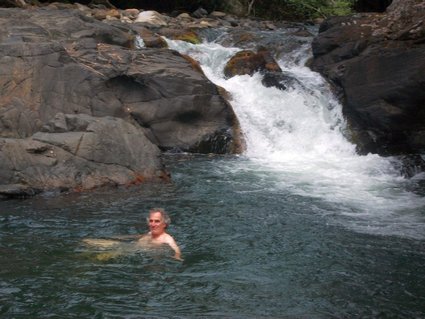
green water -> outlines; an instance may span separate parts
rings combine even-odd
[[[425,318],[425,242],[423,233],[400,235],[401,231],[391,233],[368,231],[352,225],[364,224],[364,219],[341,215],[339,205],[314,196],[300,195],[291,187],[275,187],[281,178],[274,172],[246,169],[242,159],[200,157],[189,160],[176,158],[169,162],[174,183],[167,185],[147,185],[125,189],[100,190],[76,195],[53,194],[25,200],[0,201],[0,318]],[[83,238],[108,238],[118,235],[146,232],[144,218],[150,207],[165,207],[171,214],[173,222],[169,230],[182,248],[184,262],[175,261],[165,252],[146,252],[133,249],[130,241],[124,244],[117,255],[107,255],[112,251],[95,249],[82,244]],[[391,229],[404,227],[400,215]],[[375,228],[379,226],[370,215],[369,222]],[[423,213],[419,207],[415,214],[420,217]]]

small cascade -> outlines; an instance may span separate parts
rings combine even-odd
[[[425,207],[425,198],[404,190],[408,181],[402,177],[390,159],[371,154],[364,156],[356,155],[355,146],[345,137],[346,127],[341,106],[334,96],[327,82],[317,73],[311,71],[305,64],[311,55],[309,42],[301,43],[297,48],[286,54],[280,55],[278,62],[284,73],[294,79],[286,90],[264,86],[261,82],[262,74],[235,76],[226,80],[223,72],[226,62],[242,48],[224,46],[220,44],[225,34],[216,41],[195,45],[180,41],[167,40],[170,48],[191,56],[200,63],[206,76],[216,84],[226,89],[232,96],[231,103],[239,119],[247,144],[247,149],[244,155],[248,161],[243,169],[266,170],[275,177],[274,188],[289,189],[294,193],[324,200],[337,206],[341,216],[355,216],[362,221],[355,224],[360,227],[369,226],[371,221],[385,228],[401,215],[406,216],[420,207]],[[286,36],[284,31],[279,37]],[[413,222],[416,226],[416,215]],[[255,50],[255,42],[251,47]]]

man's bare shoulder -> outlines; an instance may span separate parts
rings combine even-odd
[[[175,243],[175,241],[173,237],[169,234],[167,233],[165,233],[161,235],[161,239],[160,239],[162,243],[168,244]]]

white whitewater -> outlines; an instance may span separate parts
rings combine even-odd
[[[334,208],[332,220],[358,231],[421,238],[425,238],[425,218],[421,212],[425,210],[425,199],[405,189],[411,181],[405,179],[394,169],[390,159],[380,157],[376,155],[360,156],[355,153],[355,146],[344,137],[345,124],[339,103],[334,98],[326,81],[318,74],[303,65],[311,54],[309,44],[278,62],[282,69],[299,80],[299,84],[284,91],[274,88],[266,88],[261,83],[261,74],[238,76],[225,80],[223,73],[224,67],[229,58],[241,49],[224,47],[216,43],[206,43],[199,45],[192,45],[185,42],[167,40],[171,48],[191,56],[200,62],[207,77],[216,84],[225,88],[233,97],[231,103],[239,119],[247,144],[246,156],[250,161],[242,169],[249,170],[270,176],[270,185],[275,190],[284,189],[300,195],[311,197],[326,201]]]

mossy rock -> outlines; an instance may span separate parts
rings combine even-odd
[[[232,77],[236,75],[243,75],[245,74],[252,75],[256,72],[267,72],[265,71],[281,73],[282,71],[278,64],[267,49],[261,48],[256,52],[249,50],[243,50],[235,54],[227,63],[224,69],[224,73],[227,78]]]
[[[179,40],[187,42],[194,44],[201,44],[202,42],[201,40],[195,32],[191,31],[187,32],[185,32],[174,36],[175,41],[176,40]]]

